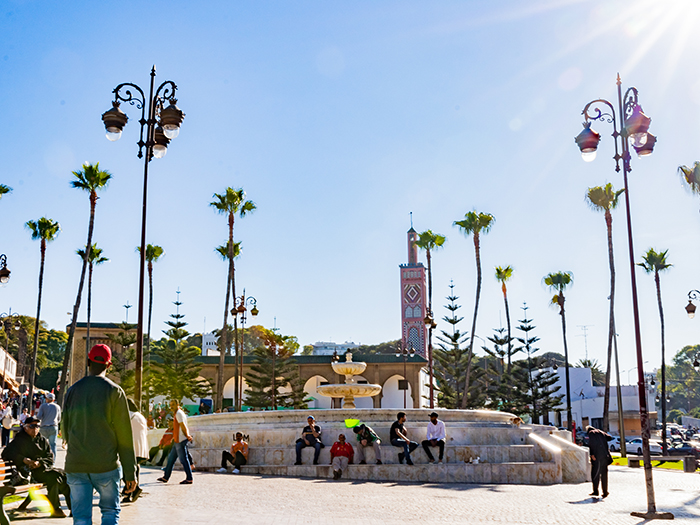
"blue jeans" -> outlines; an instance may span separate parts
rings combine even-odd
[[[412,464],[412,460],[410,456],[410,452],[414,451],[419,446],[417,442],[411,441],[407,442],[401,439],[391,439],[391,445],[395,447],[403,448],[403,457],[408,464]],[[402,463],[401,457],[400,453],[400,462]]]
[[[191,467],[187,448],[190,442],[186,439],[179,443],[175,443],[172,448],[168,457],[164,475],[163,477],[167,480],[170,478],[176,459],[179,459],[184,469],[187,481],[193,479]]]
[[[40,434],[48,440],[51,449],[54,456],[54,462],[56,458],[56,448],[57,426],[41,426],[40,429]]]
[[[317,465],[322,446],[321,441],[311,442],[311,445],[307,445],[303,439],[299,439],[296,443],[296,463],[301,465],[301,450],[307,446],[311,446],[315,448],[314,458],[313,462]]]
[[[101,525],[116,525],[119,520],[120,509],[119,494],[120,468],[103,473],[67,473],[67,479],[70,491],[73,520],[73,525],[92,525],[92,513],[93,489],[99,493],[99,505],[102,515]]]

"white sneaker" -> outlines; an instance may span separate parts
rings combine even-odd
[[[225,468],[220,468],[215,472],[220,473],[226,473],[227,471],[227,469]]]
[[[238,469],[234,469],[233,472],[233,474],[239,474],[240,472],[240,470]]]
[[[443,460],[439,460],[438,463],[439,464],[443,464]]]

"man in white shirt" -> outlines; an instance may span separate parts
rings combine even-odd
[[[428,457],[430,463],[434,463],[435,459],[429,447],[439,447],[439,458],[438,463],[443,464],[446,433],[444,422],[438,419],[438,414],[433,411],[430,415],[430,421],[427,427],[427,439],[422,442],[423,449]]]

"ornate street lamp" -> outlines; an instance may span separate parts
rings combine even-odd
[[[593,120],[612,124],[615,149],[614,157],[617,172],[622,168],[625,193],[625,207],[626,213],[633,310],[638,374],[640,417],[647,498],[647,512],[632,512],[633,516],[642,517],[646,519],[673,519],[673,513],[657,513],[655,500],[649,443],[650,433],[648,408],[644,388],[645,381],[643,367],[643,360],[633,244],[628,176],[631,170],[630,140],[640,158],[652,153],[657,138],[647,133],[652,120],[644,114],[638,102],[638,90],[633,87],[627,89],[623,98],[619,73],[616,81],[618,98],[617,103],[618,113],[612,103],[604,99],[597,99],[586,104],[582,112],[585,119],[583,131],[575,139],[585,161],[592,161],[598,145],[597,134],[590,126]]]
[[[9,282],[10,276],[10,271],[7,267],[7,258],[5,254],[0,254],[0,284],[5,284]]]
[[[175,97],[177,86],[172,80],[165,81],[154,91],[156,69],[153,65],[150,75],[150,89],[148,99],[140,87],[132,83],[120,83],[113,91],[115,98],[110,109],[102,115],[107,137],[111,142],[120,139],[124,127],[128,121],[128,116],[119,108],[122,101],[141,110],[140,131],[138,158],[145,157],[144,166],[142,215],[140,253],[140,266],[135,377],[135,401],[140,410],[141,404],[143,376],[143,333],[146,233],[148,170],[149,163],[152,158],[162,158],[167,152],[167,147],[171,139],[176,138],[185,115],[176,105],[177,101]]]
[[[432,312],[429,308],[424,319],[424,323],[428,332],[428,354],[429,376],[429,397],[430,395],[429,407],[434,409],[434,382],[433,359],[432,334],[433,329],[437,327],[437,325],[434,320]]]
[[[240,314],[242,329],[240,343],[236,349],[235,364],[235,392],[234,407],[236,411],[242,410],[243,376],[243,347],[245,330],[245,326],[247,318],[246,314],[247,310],[246,304],[252,306],[250,312],[253,317],[257,316],[259,312],[257,308],[257,301],[253,296],[246,297],[244,288],[242,296],[234,298],[234,306],[230,312],[233,317],[235,322]]]
[[[409,343],[409,347],[407,350],[400,342],[397,346],[396,358],[403,357],[403,387],[404,409],[408,408],[407,407],[407,392],[408,388],[407,371],[407,358],[413,358],[415,354],[414,348],[412,343]]]

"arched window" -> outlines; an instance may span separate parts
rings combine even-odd
[[[420,306],[416,306],[413,310],[413,314],[412,317],[417,318],[421,318],[422,316],[422,311]]]
[[[407,306],[405,312],[405,317],[408,318],[412,318],[413,316],[413,310],[411,306]]]

